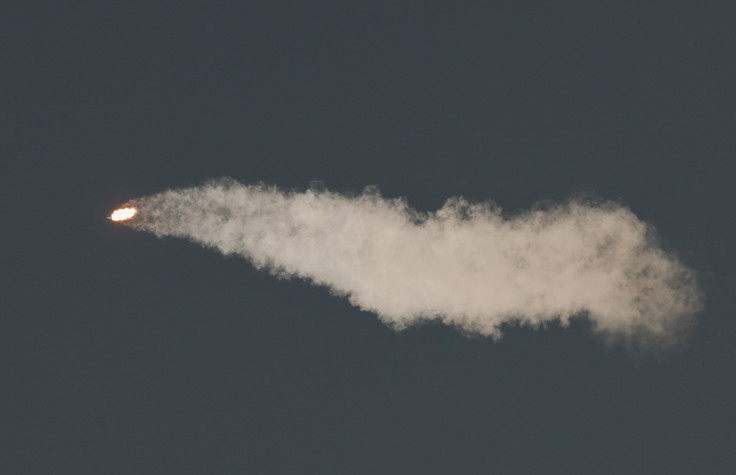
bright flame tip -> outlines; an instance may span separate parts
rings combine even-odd
[[[137,211],[135,208],[121,208],[113,211],[109,218],[113,221],[122,221],[127,220],[131,218],[136,215]]]

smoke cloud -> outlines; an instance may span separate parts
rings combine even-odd
[[[398,330],[425,320],[439,320],[469,333],[499,338],[504,323],[540,326],[556,321],[566,326],[573,316],[588,317],[594,330],[608,337],[643,337],[664,346],[677,342],[693,322],[693,315],[703,307],[694,272],[661,248],[654,229],[619,204],[576,198],[563,204],[539,206],[518,215],[506,216],[492,203],[472,204],[461,198],[450,198],[440,210],[426,214],[411,209],[404,199],[384,199],[373,187],[354,197],[323,190],[294,192],[263,185],[245,185],[225,179],[190,188],[169,191],[130,201],[140,213],[125,225],[157,235],[182,237],[227,255],[236,254],[279,277],[298,277],[329,288],[334,294],[347,297],[353,305],[377,314],[382,321]]]

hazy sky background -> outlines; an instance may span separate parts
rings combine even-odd
[[[0,151],[2,155],[2,244],[0,473],[733,473],[736,469],[736,377],[735,230],[736,72],[736,10],[725,2],[677,2],[624,7],[618,2],[545,2],[431,6],[423,2],[339,2],[164,4],[77,2],[73,7],[14,1],[0,11]],[[109,223],[104,216],[126,200],[223,176],[305,190],[316,179],[332,190],[353,193],[375,184],[387,198],[404,196],[415,210],[434,211],[452,196],[494,201],[512,214],[543,200],[562,201],[581,191],[619,202],[658,229],[666,248],[698,272],[708,300],[686,347],[677,353],[635,354],[619,346],[609,349],[585,322],[542,330],[508,327],[502,340],[469,339],[449,327],[432,323],[397,333],[348,303],[302,281],[277,280],[238,258],[227,258],[181,240],[157,238]]]

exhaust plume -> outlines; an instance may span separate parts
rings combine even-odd
[[[694,272],[660,247],[654,229],[637,218],[629,209],[614,203],[575,198],[563,204],[540,206],[508,218],[492,203],[471,204],[462,198],[450,198],[439,211],[424,213],[412,210],[404,199],[384,199],[373,187],[354,197],[327,191],[292,192],[265,185],[245,185],[226,179],[187,189],[172,190],[128,202],[139,213],[124,224],[160,236],[182,237],[227,255],[236,254],[279,277],[299,277],[328,288],[335,294],[347,297],[354,306],[376,313],[383,322],[398,330],[425,320],[440,320],[465,332],[499,338],[503,324],[519,324],[537,327],[556,321],[565,326],[575,316],[588,317],[594,330],[608,337],[642,337],[663,346],[676,343],[703,305]]]

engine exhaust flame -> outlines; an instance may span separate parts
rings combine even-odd
[[[136,215],[137,211],[135,208],[121,208],[115,210],[110,216],[111,221],[122,221],[127,220],[131,218]]]

